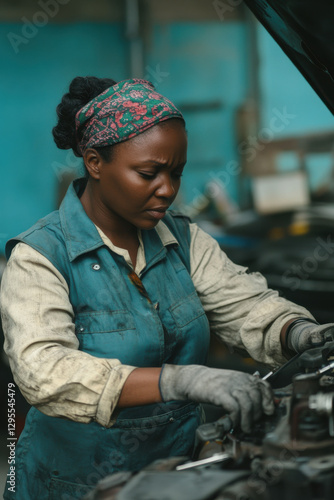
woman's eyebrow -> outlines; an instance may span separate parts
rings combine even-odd
[[[157,161],[153,160],[149,160],[142,162],[143,167],[145,165],[155,167],[159,169],[160,168],[162,168],[168,166],[168,163],[166,162]],[[182,168],[185,166],[186,162],[187,161],[184,161],[177,165],[176,168]]]
[[[142,163],[151,166],[158,168],[161,168],[167,166],[167,163],[165,162],[158,161],[152,160],[148,160]]]

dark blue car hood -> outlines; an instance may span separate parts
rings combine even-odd
[[[245,2],[257,18],[264,26],[308,81],[333,114],[334,112],[334,0],[245,0]]]

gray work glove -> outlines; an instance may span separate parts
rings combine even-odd
[[[230,417],[235,426],[240,422],[243,432],[250,432],[254,421],[260,418],[263,412],[270,416],[274,411],[274,406],[271,388],[268,383],[252,375],[232,370],[216,369],[198,365],[189,365],[181,366],[164,364],[162,370],[159,385],[163,401],[182,400],[189,400],[201,403],[210,403],[221,407]]]
[[[320,325],[312,321],[304,319],[298,319],[289,325],[286,338],[286,344],[289,349],[297,353],[301,353],[308,349],[322,345],[328,341],[334,340],[334,323],[324,324],[326,325]]]

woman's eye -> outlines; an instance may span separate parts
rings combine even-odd
[[[138,172],[141,177],[145,179],[153,179],[156,177],[157,173],[150,173],[142,172]],[[180,179],[182,176],[182,172],[172,172],[171,175],[174,179]]]
[[[155,176],[155,174],[151,174],[140,172],[139,173],[143,178],[148,179],[153,179]]]

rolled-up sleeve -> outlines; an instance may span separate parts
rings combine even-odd
[[[280,340],[280,335],[282,328],[287,321],[300,317],[314,318],[306,309],[291,302],[279,296],[278,292],[268,288],[266,280],[260,273],[248,273],[247,268],[234,264],[220,248],[217,242],[195,224],[190,224],[191,240],[190,252],[191,272],[192,279],[209,321],[212,332],[227,345],[247,351],[253,359],[271,366],[277,366],[285,363],[287,359],[282,352]]]
[[[135,367],[124,365],[117,359],[104,359],[95,357],[79,350],[79,343],[75,333],[73,308],[69,300],[68,286],[63,276],[43,255],[24,243],[18,243],[14,249],[6,267],[2,280],[0,298],[2,322],[5,338],[4,349],[9,359],[14,379],[27,401],[49,416],[62,417],[85,423],[95,421],[106,427],[110,427],[115,421],[113,414],[125,381]]]

